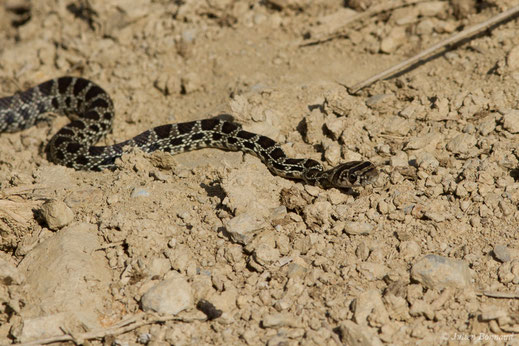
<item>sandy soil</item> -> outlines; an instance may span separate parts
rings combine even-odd
[[[513,1],[425,1],[342,25],[350,17],[384,1],[319,1],[297,0],[239,1],[233,0],[190,1],[140,0],[38,1],[7,0],[0,4],[0,97],[61,75],[77,75],[96,81],[112,95],[118,112],[113,131],[103,142],[110,145],[161,124],[205,118],[228,112],[247,129],[277,139],[292,157],[310,157],[331,166],[343,161],[363,159],[374,161],[381,173],[374,185],[351,194],[309,186],[274,176],[256,157],[210,149],[178,155],[131,153],[122,157],[115,172],[78,172],[46,162],[44,145],[68,119],[57,115],[23,132],[0,135],[0,344],[50,339],[99,344],[375,344],[429,344],[483,341],[516,344],[519,271],[519,184],[517,180],[519,117],[518,103],[519,61],[517,22],[511,21],[388,81],[380,82],[351,97],[342,85],[352,85],[434,44],[455,31],[480,22],[513,5]]]

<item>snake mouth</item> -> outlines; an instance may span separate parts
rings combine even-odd
[[[378,171],[373,163],[366,161],[352,161],[341,164],[334,169],[334,173],[332,177],[332,183],[335,187],[344,188],[363,186],[371,184],[375,181],[378,176]]]

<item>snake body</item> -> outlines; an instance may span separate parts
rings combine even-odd
[[[52,162],[79,170],[98,170],[115,168],[115,160],[125,153],[126,148],[136,147],[148,153],[159,150],[173,154],[204,148],[216,148],[232,151],[241,151],[255,155],[264,163],[273,174],[286,178],[302,180],[307,183],[327,188],[345,188],[373,183],[378,173],[373,164],[368,161],[354,161],[344,163],[326,171],[320,163],[312,159],[304,158],[288,158],[278,143],[268,137],[243,130],[240,124],[215,118],[158,126],[120,143],[107,146],[94,146],[97,142],[111,130],[115,113],[113,103],[108,93],[92,81],[82,78],[66,76],[47,81],[24,91],[0,99],[0,132],[16,132],[30,127],[44,118],[50,112],[67,115],[71,121],[54,135],[47,146],[48,159]]]

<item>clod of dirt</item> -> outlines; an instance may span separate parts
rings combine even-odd
[[[42,217],[50,229],[57,230],[65,226],[71,222],[74,218],[74,213],[64,202],[55,200],[51,200],[43,204],[40,210]]]

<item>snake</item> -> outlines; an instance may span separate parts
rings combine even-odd
[[[245,131],[239,123],[221,119],[229,114],[221,114],[216,117],[205,119],[158,126],[143,132],[132,138],[116,144],[96,147],[96,143],[111,131],[115,114],[113,101],[107,92],[93,81],[80,77],[64,76],[49,80],[28,89],[0,99],[0,133],[21,131],[30,127],[47,117],[49,112],[67,116],[70,121],[51,138],[46,147],[47,159],[51,162],[78,170],[97,171],[116,168],[116,160],[133,148],[138,148],[147,154],[158,150],[174,154],[205,148],[215,148],[230,151],[239,151],[251,154],[259,158],[272,174],[289,179],[298,180],[327,189],[332,188],[341,189],[368,185],[374,182],[378,175],[375,165],[369,161],[348,161],[327,170],[318,161],[308,158],[291,158],[286,155],[280,144],[267,136]]]

